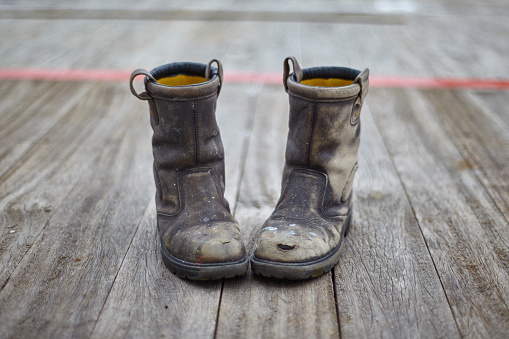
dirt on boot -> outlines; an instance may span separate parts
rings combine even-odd
[[[360,71],[343,67],[320,67],[301,69],[294,57],[288,57],[284,63],[284,86],[289,95],[290,107],[289,130],[281,195],[275,210],[263,226],[255,242],[255,248],[251,258],[251,266],[254,273],[265,276],[286,279],[305,279],[318,276],[330,270],[339,260],[341,244],[350,227],[352,212],[353,179],[357,169],[358,151],[360,140],[360,111],[369,86],[369,70]],[[290,75],[290,60],[295,71]]]
[[[154,132],[152,140],[154,160],[154,174],[156,190],[157,225],[161,241],[161,253],[165,264],[175,275],[195,280],[202,280],[226,278],[242,275],[247,271],[249,262],[237,222],[231,214],[228,203],[224,196],[225,183],[224,152],[220,134],[215,115],[216,102],[222,86],[222,67],[220,61],[212,60],[208,65],[188,62],[166,64],[151,71],[139,70],[134,71],[130,79],[131,90],[135,96],[149,103],[151,125]],[[138,94],[133,88],[133,79],[139,75],[144,75],[145,92]],[[219,67],[211,67],[214,62]]]

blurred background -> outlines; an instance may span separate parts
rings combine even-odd
[[[79,0],[69,1],[47,0],[5,0],[0,2],[0,68],[7,69],[14,68],[130,70],[141,67],[149,69],[172,61],[192,61],[205,62],[212,58],[220,58],[227,72],[244,71],[281,74],[283,59],[290,54],[296,56],[304,67],[323,65],[340,65],[358,68],[370,67],[373,76],[414,76],[500,78],[509,78],[509,42],[509,2],[502,0],[442,0],[420,1],[413,0],[308,1],[304,0],[262,1],[230,0],[181,0],[169,1]]]

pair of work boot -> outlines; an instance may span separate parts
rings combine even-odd
[[[250,259],[253,272],[264,276],[287,279],[303,279],[318,276],[330,270],[339,260],[339,249],[350,226],[352,215],[352,186],[357,167],[360,130],[359,114],[368,89],[368,70],[361,71],[342,67],[318,67],[301,69],[295,58],[290,57],[284,60],[283,85],[289,95],[290,107],[289,130],[281,194],[275,210],[262,227],[255,242],[255,247]],[[157,226],[160,236],[163,261],[172,272],[181,277],[199,280],[227,278],[244,274],[248,270],[249,261],[237,222],[230,212],[228,203],[224,196],[225,184],[224,151],[215,115],[216,102],[223,83],[222,65],[217,59],[206,64],[192,63],[173,63],[158,67],[149,72],[141,69],[132,73],[130,83],[132,93],[140,99],[148,101],[153,135],[154,175],[156,187]],[[133,86],[133,79],[143,74],[146,92],[137,93]],[[294,72],[290,74],[290,62]]]

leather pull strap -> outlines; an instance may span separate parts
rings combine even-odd
[[[365,98],[368,92],[369,86],[369,69],[366,68],[356,77],[353,83],[360,85],[360,91],[354,103],[351,115],[350,123],[354,126],[359,120],[362,106]]]
[[[146,92],[143,92],[138,94],[134,88],[133,84],[134,78],[140,75],[142,75],[146,76],[151,80],[155,82],[157,82],[157,80],[147,71],[143,69],[138,69],[132,72],[130,79],[130,89],[132,94],[141,100],[147,100],[151,99],[150,95]]]
[[[364,100],[368,92],[369,84],[369,69],[366,68],[356,77],[353,83],[358,83],[361,88],[361,92],[359,93],[361,98],[361,105]]]
[[[220,61],[216,59],[212,59],[207,65],[205,73],[206,79],[207,81],[210,80],[211,76],[212,76],[211,71],[211,67],[214,62],[216,63],[218,68],[218,72],[217,74],[219,78],[220,82],[218,89],[218,96],[220,94],[223,82],[223,69],[222,65]]]
[[[293,66],[293,74],[294,74],[297,81],[298,82],[300,82],[303,78],[303,73],[295,57],[291,56],[287,57],[284,61],[284,70],[283,81],[284,87],[286,92],[288,92],[288,84],[287,86],[288,77],[290,74],[290,66],[289,61],[291,61]]]

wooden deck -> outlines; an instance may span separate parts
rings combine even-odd
[[[0,338],[367,338],[508,338],[509,328],[509,86],[504,85],[509,78],[509,4],[504,0],[362,1],[171,1],[72,1],[4,1],[0,7],[0,212]],[[331,272],[315,279],[299,282],[276,281],[251,275],[217,282],[194,282],[174,277],[162,264],[156,232],[150,127],[147,107],[130,94],[127,81],[105,81],[98,70],[126,72],[142,67],[149,69],[173,61],[207,62],[219,58],[232,82],[225,82],[216,110],[226,152],[227,194],[249,250],[254,237],[274,206],[279,195],[288,119],[288,100],[282,85],[268,80],[281,75],[283,58],[294,54],[303,67],[338,65],[370,69],[374,81],[361,115],[362,127],[359,169],[356,177],[353,227],[343,246],[341,261]],[[56,80],[43,79],[60,69],[79,69],[99,80],[87,80],[68,74]],[[463,79],[463,85],[416,86],[415,79]],[[264,77],[238,82],[238,77],[250,72],[263,73]],[[484,80],[495,80],[502,84],[495,89],[476,86]],[[383,78],[399,79],[398,85],[384,85]]]

